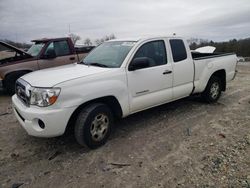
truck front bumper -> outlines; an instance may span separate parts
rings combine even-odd
[[[39,137],[54,137],[62,135],[65,131],[68,121],[69,120],[72,113],[74,112],[75,108],[50,109],[45,107],[41,108],[34,106],[29,107],[25,106],[18,98],[15,94],[12,98],[13,108],[14,113],[17,119],[21,125],[26,131],[29,135]]]

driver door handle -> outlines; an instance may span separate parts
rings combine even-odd
[[[68,59],[72,60],[75,60],[75,57],[71,57]]]
[[[162,73],[165,75],[166,74],[171,74],[173,72],[170,70],[166,70]]]

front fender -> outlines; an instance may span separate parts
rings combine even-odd
[[[113,96],[119,101],[124,117],[129,113],[129,105],[127,89],[127,83],[125,74],[106,74],[104,78],[99,78],[93,76],[90,78],[82,78],[62,83],[56,86],[61,88],[61,92],[58,99],[57,104],[58,105],[63,108],[73,107],[77,107],[86,102],[99,98],[109,96]]]

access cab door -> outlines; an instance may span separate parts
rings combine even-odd
[[[156,40],[154,41],[146,42],[139,47],[133,56],[132,60],[129,64],[127,74],[129,91],[130,91],[129,98],[130,96],[130,112],[132,113],[148,108],[165,103],[168,101],[172,100],[173,95],[172,92],[173,76],[171,63],[168,62],[166,46],[164,40]]]
[[[46,68],[59,66],[73,63],[77,61],[76,56],[72,51],[69,46],[67,40],[62,40],[60,41],[54,41],[50,42],[42,53],[38,61],[39,68],[42,69]]]
[[[170,60],[172,64],[173,68],[173,98],[176,99],[182,98],[190,95],[193,89],[194,69],[194,65],[193,60],[191,56],[191,53],[186,53],[190,51],[189,50],[188,44],[181,39],[180,39],[174,38],[176,39],[169,39],[169,43],[171,51],[172,58]]]

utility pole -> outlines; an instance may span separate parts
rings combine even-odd
[[[71,33],[70,28],[70,24],[68,25],[69,33],[70,34]]]

